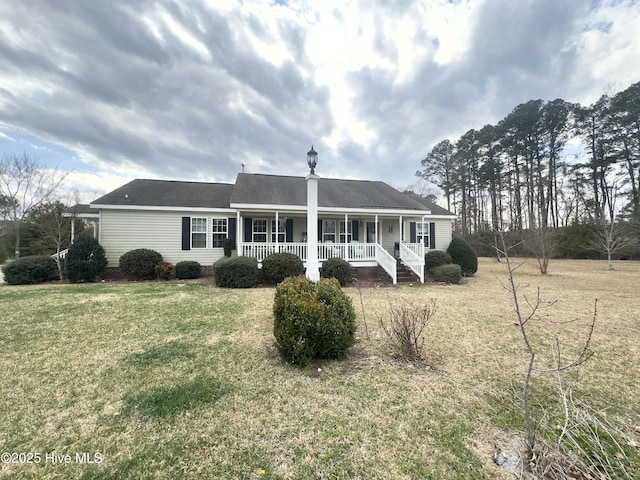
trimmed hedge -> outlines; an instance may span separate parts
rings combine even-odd
[[[431,270],[434,280],[438,282],[442,282],[450,284],[459,284],[462,278],[462,270],[460,264],[449,264],[436,267]]]
[[[341,286],[344,286],[351,282],[353,278],[352,274],[351,265],[345,260],[338,257],[333,257],[324,261],[320,270],[320,274],[322,278],[334,278],[338,280]]]
[[[231,288],[251,288],[256,286],[258,282],[258,266],[257,259],[253,257],[248,257],[241,256],[237,257],[224,257],[213,264],[213,271],[216,284],[220,287]]]
[[[452,264],[452,257],[446,252],[438,250],[433,250],[426,253],[425,258],[425,268],[428,273],[434,268],[443,265]]]
[[[59,280],[59,275],[56,262],[51,256],[27,256],[16,259],[2,268],[5,282],[12,285],[36,284],[55,280]]]
[[[451,257],[454,264],[460,265],[463,276],[471,276],[478,271],[478,258],[476,253],[467,241],[456,236],[451,242],[447,250],[447,252]]]
[[[193,279],[200,278],[201,274],[201,266],[199,262],[195,261],[180,261],[175,266],[175,274],[177,279]]]
[[[86,282],[92,282],[104,276],[108,262],[105,253],[104,249],[92,235],[83,232],[76,237],[74,243],[70,246],[67,254],[64,259],[65,263],[65,272],[66,276],[71,283]]]
[[[301,258],[294,254],[285,252],[268,255],[262,262],[262,277],[265,282],[276,284],[282,282],[285,278],[304,274],[304,265]]]
[[[156,251],[148,249],[136,249],[127,252],[120,257],[119,262],[119,266],[121,271],[126,278],[130,280],[151,280],[156,278],[156,273],[155,268],[159,263],[163,261],[162,255]]]
[[[355,341],[355,312],[350,298],[344,293],[337,279],[322,279],[318,282],[311,281],[303,276],[287,278],[277,286],[273,307],[274,317],[274,334],[278,351],[286,361],[302,366],[308,365],[312,358],[342,358]]]

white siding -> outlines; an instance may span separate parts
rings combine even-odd
[[[433,219],[428,216],[425,216],[424,220],[427,224],[431,222],[435,223],[435,249],[438,250],[446,251],[452,239],[452,221],[449,219]],[[410,242],[410,223],[412,222],[421,221],[421,219],[411,218],[404,222],[404,242]]]
[[[388,219],[379,219],[379,224],[381,243],[382,247],[392,255],[394,254],[394,247],[396,242],[400,242],[400,226],[397,218],[392,219]]]
[[[224,256],[223,248],[214,248],[182,250],[182,216],[212,218],[212,216],[227,218],[234,217],[227,212],[218,214],[185,211],[181,212],[172,212],[129,210],[111,210],[103,209],[101,215],[100,242],[105,250],[109,267],[117,267],[120,256],[128,251],[139,248],[145,248],[157,251],[162,255],[164,260],[175,264],[180,261],[189,260],[197,261],[204,266],[208,266]],[[207,245],[211,246],[211,223],[207,222]]]
[[[435,222],[435,229],[436,237],[435,246],[437,250],[446,251],[450,244],[452,239],[452,221],[449,219],[437,219],[431,221]]]

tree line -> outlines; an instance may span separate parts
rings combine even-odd
[[[458,215],[456,229],[463,238],[485,231],[544,232],[576,224],[586,224],[605,227],[624,225],[640,228],[640,81],[614,95],[602,95],[593,105],[585,106],[558,99],[552,101],[532,100],[519,105],[497,124],[469,130],[457,139],[445,139],[436,144],[421,162],[422,168],[416,175],[437,185],[443,191],[447,208]]]
[[[552,101],[532,100],[518,106],[497,124],[469,130],[458,139],[438,142],[422,161],[422,169],[415,174],[434,183],[442,189],[449,210],[459,215],[458,227],[462,236],[489,228],[503,230],[517,230],[567,226],[572,222],[596,221],[604,216],[613,222],[618,217],[638,225],[640,221],[640,81],[613,96],[605,95],[588,107],[558,99]],[[567,154],[567,146],[572,146],[575,152]]]

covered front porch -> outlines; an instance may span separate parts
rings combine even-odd
[[[320,263],[330,258],[336,257],[344,259],[354,267],[381,266],[391,278],[393,283],[397,283],[399,266],[405,265],[419,278],[420,282],[424,282],[424,265],[425,243],[429,241],[429,234],[422,231],[429,228],[422,217],[386,216],[379,215],[367,216],[350,214],[338,215],[334,212],[318,212],[317,258]],[[306,217],[296,212],[273,211],[268,212],[238,212],[237,221],[238,227],[236,245],[237,255],[254,257],[260,262],[270,254],[284,252],[295,254],[306,263],[309,256]],[[416,228],[416,221],[420,226]]]

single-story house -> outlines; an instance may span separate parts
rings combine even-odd
[[[99,241],[106,251],[109,267],[117,266],[121,255],[132,249],[147,248],[158,251],[166,261],[174,263],[185,260],[194,260],[209,266],[224,256],[223,241],[231,238],[234,255],[256,257],[260,263],[268,254],[284,251],[294,253],[307,261],[307,186],[305,177],[239,173],[234,184],[137,179],[93,201],[89,207],[99,212]],[[383,182],[320,178],[318,183],[317,236],[319,262],[335,256],[343,258],[355,267],[381,265],[396,282],[396,265],[401,262],[410,267],[422,281],[425,249],[446,250],[452,238],[452,225],[455,215],[417,195],[400,192]]]

